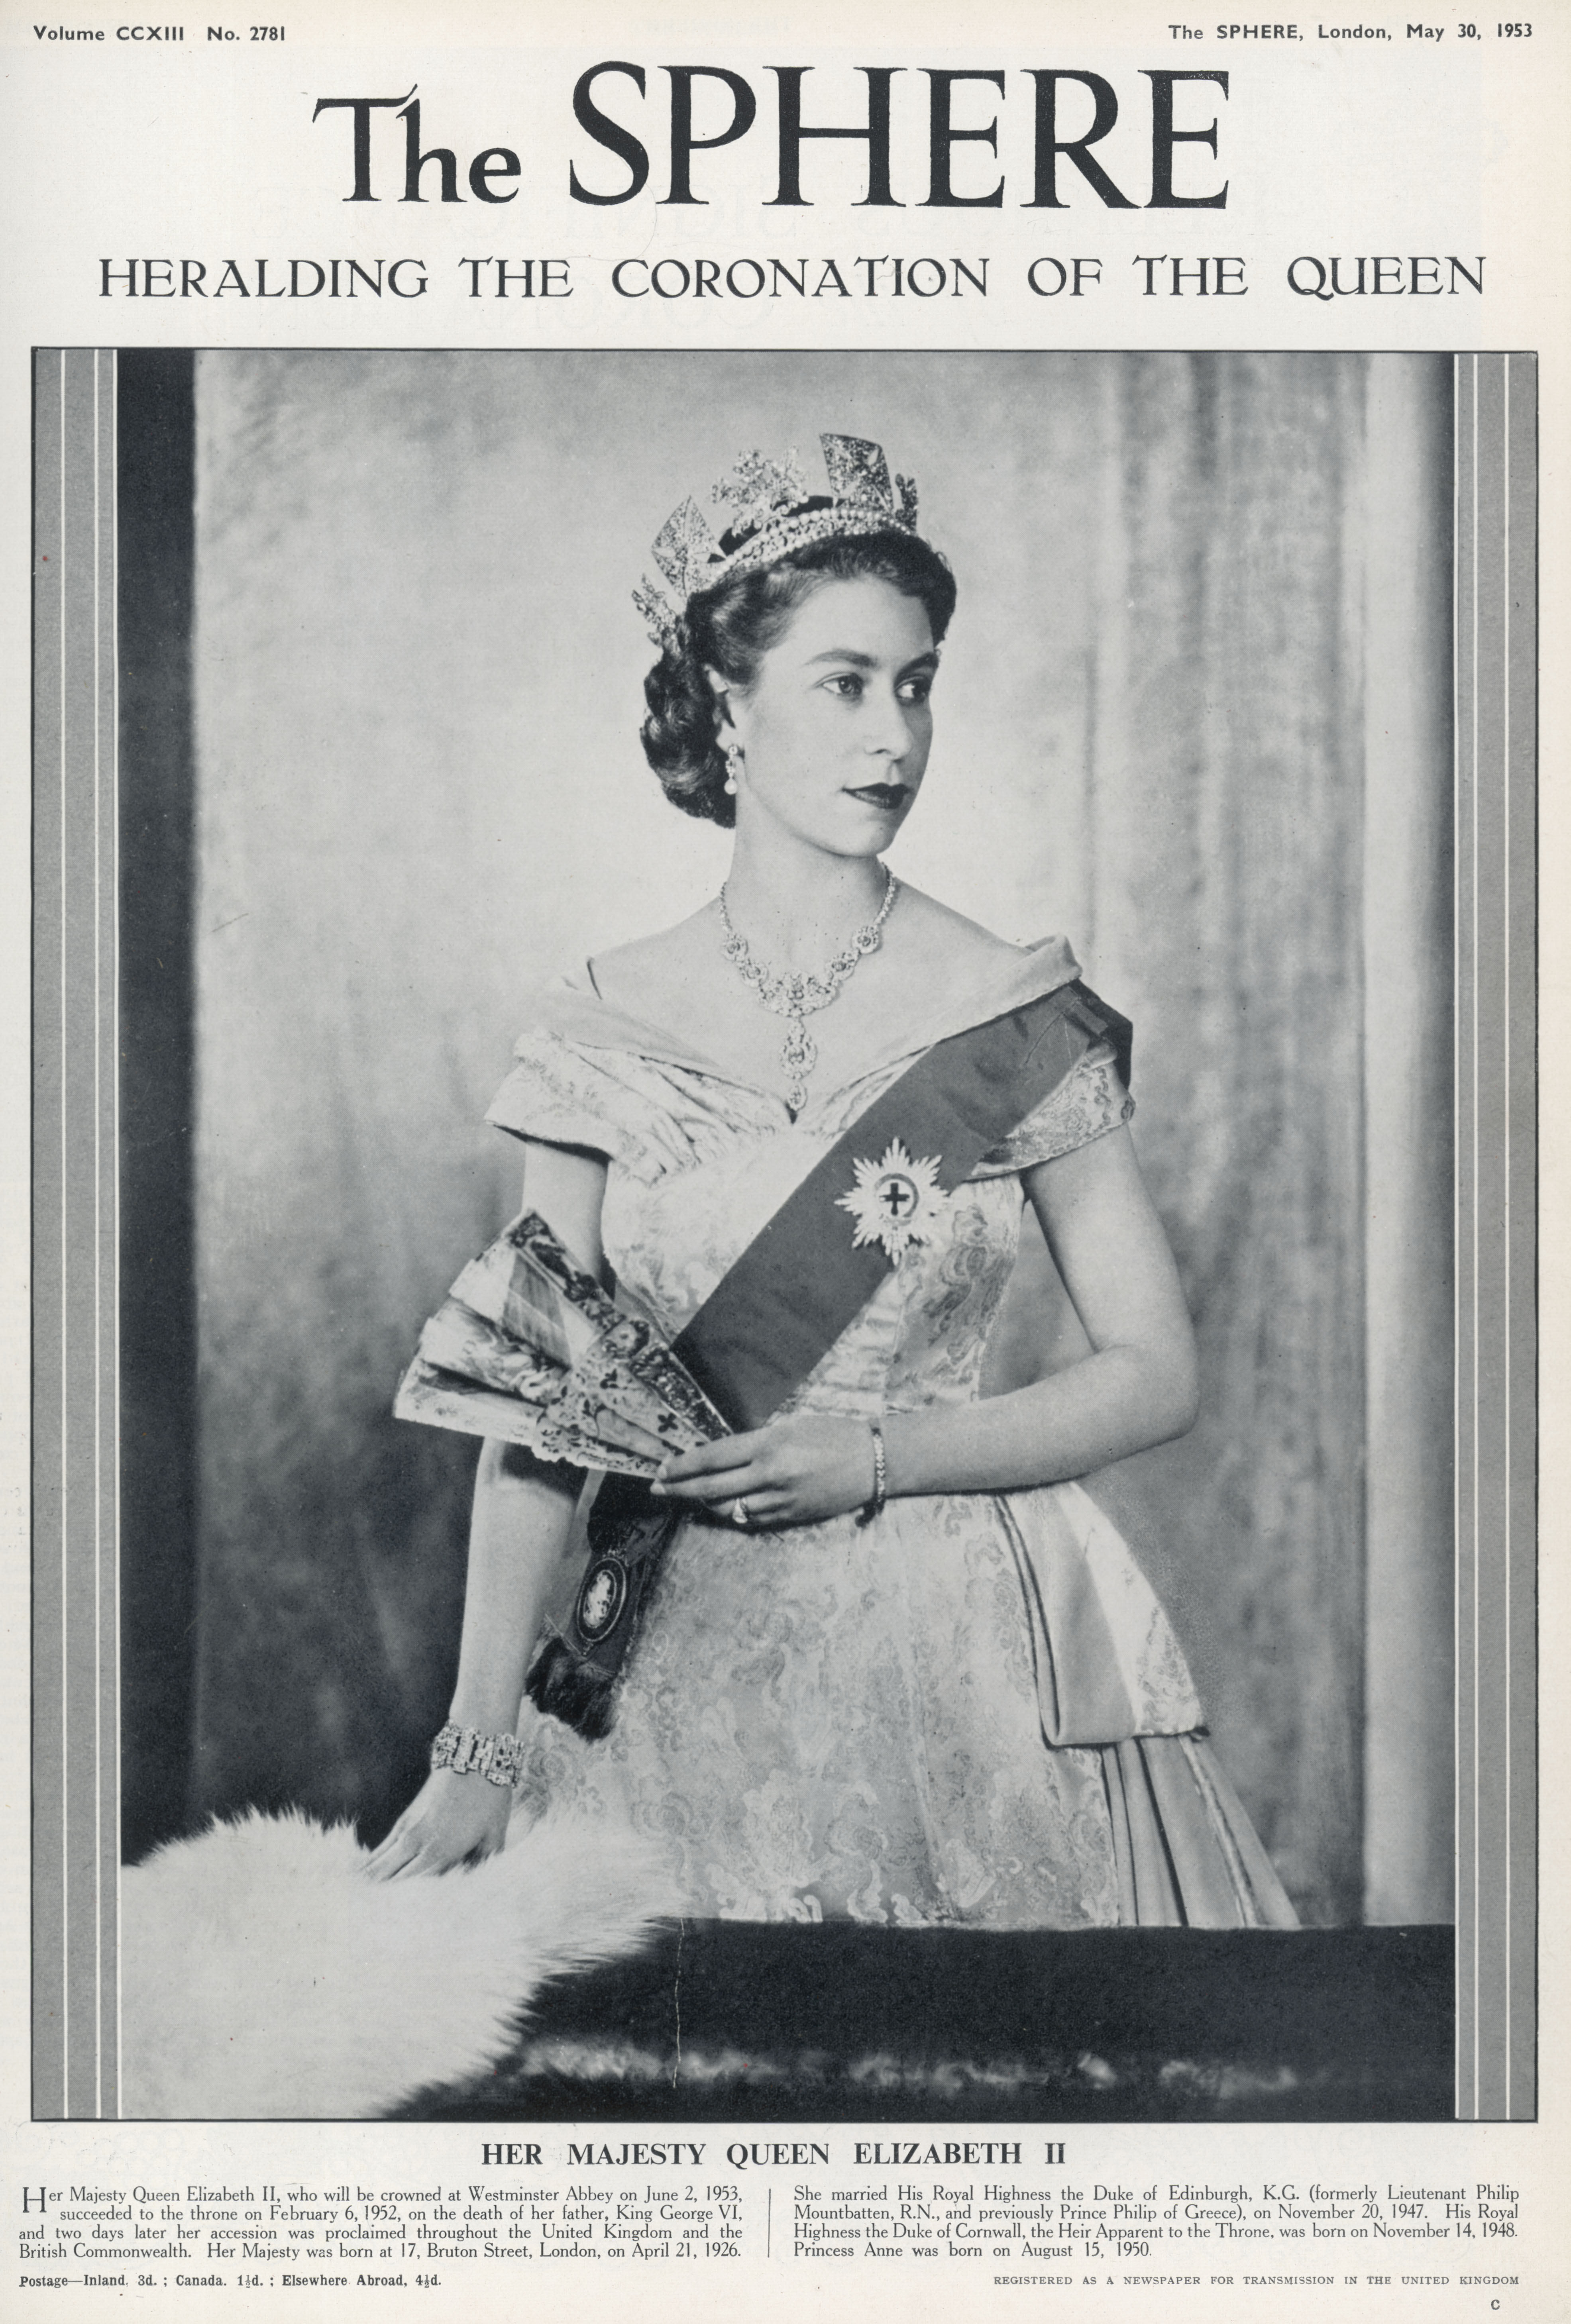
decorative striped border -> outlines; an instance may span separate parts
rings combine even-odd
[[[118,2111],[117,1866],[119,1857],[117,732],[116,357],[111,350],[42,351],[35,356],[33,1362],[32,1379],[32,2111],[36,2118],[114,2116]]]
[[[1463,2119],[1530,2119],[1537,2113],[1536,1223],[1537,358],[1529,353],[1459,356],[1455,364],[1455,1432],[1457,2116]]]

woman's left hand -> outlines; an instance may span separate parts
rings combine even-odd
[[[873,1454],[870,1427],[864,1421],[805,1413],[775,1422],[760,1430],[725,1438],[666,1462],[651,1489],[656,1497],[703,1508],[720,1517],[730,1516],[738,1499],[745,1503],[745,1523],[762,1529],[811,1522],[863,1508],[873,1494]]]

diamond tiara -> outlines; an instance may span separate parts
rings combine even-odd
[[[717,534],[694,500],[686,499],[663,526],[651,550],[667,586],[647,576],[633,596],[655,643],[665,649],[678,643],[687,604],[694,595],[732,576],[762,567],[807,543],[836,537],[854,538],[892,529],[916,533],[918,503],[915,481],[897,474],[892,480],[882,447],[869,441],[833,433],[819,437],[829,491],[815,493],[794,450],[777,462],[754,450],[744,454],[712,490],[712,502],[732,512]]]

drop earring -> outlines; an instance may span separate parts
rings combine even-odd
[[[739,745],[734,742],[726,748],[725,755],[725,775],[724,788],[727,794],[735,795],[738,786],[738,777],[744,764],[744,755]]]

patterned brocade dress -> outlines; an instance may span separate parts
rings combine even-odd
[[[1077,1484],[894,1499],[866,1526],[851,1515],[769,1533],[690,1518],[678,1531],[621,1686],[610,1736],[591,1743],[525,1702],[519,1731],[529,1750],[517,1812],[529,1821],[550,1801],[585,1816],[627,1819],[668,1846],[695,1914],[730,1918],[1070,1929],[1130,1923],[1294,1926],[1293,1908],[1200,1731],[1202,1715],[1178,1643],[1126,1544]],[[1054,988],[1077,972],[1061,943],[1030,946],[914,1040],[897,1041],[845,1087],[814,1089],[804,1113],[598,999],[586,973],[546,992],[487,1118],[508,1131],[606,1157],[604,1247],[624,1293],[674,1339],[779,1205],[858,1114],[929,1044]],[[1060,1084],[929,1217],[928,1228],[783,1408],[872,1418],[976,1398],[992,1325],[1015,1259],[1023,1201],[1021,1172],[1108,1132],[1133,1110],[1104,1043],[1091,1045]]]

